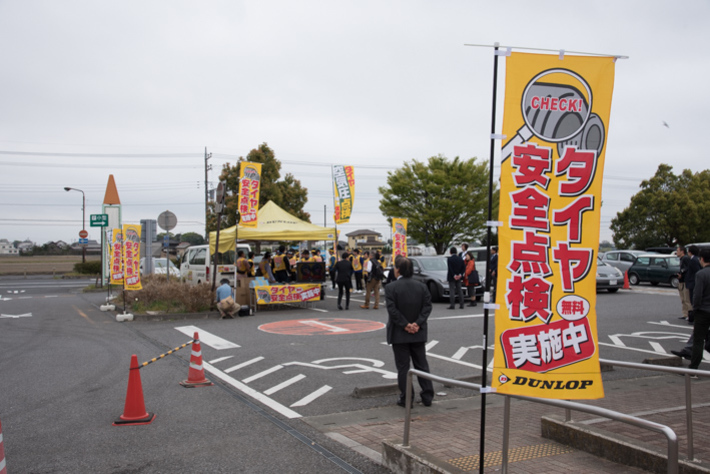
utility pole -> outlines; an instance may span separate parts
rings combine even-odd
[[[205,222],[205,238],[209,240],[209,231],[208,222],[209,208],[208,204],[209,200],[209,189],[208,172],[213,168],[209,163],[208,165],[208,160],[211,158],[212,154],[207,152],[207,148],[205,146],[205,153],[204,157],[205,163]]]

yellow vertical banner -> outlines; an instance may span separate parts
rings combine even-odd
[[[123,249],[123,255],[125,286],[125,290],[141,290],[142,288],[140,277],[140,251],[141,229],[140,225],[126,225],[123,225],[123,238],[124,242]]]
[[[111,230],[111,234],[109,239],[110,245],[109,255],[110,261],[110,283],[122,285],[124,277],[123,270],[123,234],[121,228],[116,228]]]
[[[392,232],[393,236],[392,241],[392,259],[393,263],[397,255],[407,256],[407,219],[401,218],[392,218]]]
[[[596,312],[596,257],[599,241],[602,177],[614,79],[614,58],[547,55],[513,53],[506,61],[506,75],[501,174],[498,277],[496,282],[495,347],[492,386],[500,393],[559,399],[596,399],[604,396],[599,364]]]
[[[355,182],[354,177],[354,171],[353,166],[333,165],[333,172],[335,203],[335,213],[334,218],[336,224],[347,223],[351,216],[353,207]]]
[[[262,164],[253,162],[242,162],[240,172],[240,179],[238,200],[238,209],[241,219],[239,225],[246,227],[256,228],[258,224],[258,212],[261,175],[261,170]]]

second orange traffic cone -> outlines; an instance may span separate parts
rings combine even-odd
[[[179,383],[186,388],[210,386],[214,384],[205,378],[202,357],[201,347],[199,341],[199,337],[197,332],[194,332],[194,338],[195,342],[193,344],[188,375],[188,379]]]
[[[622,289],[629,290],[630,290],[629,280],[628,275],[628,270],[624,272],[624,284]]]
[[[145,408],[142,386],[139,370],[137,355],[133,354],[131,357],[131,361],[126,399],[125,401],[124,412],[112,425],[117,426],[134,425],[151,424],[156,415],[152,413],[148,413]]]

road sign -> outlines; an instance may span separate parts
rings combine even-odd
[[[93,214],[91,215],[90,216],[90,226],[93,227],[107,227],[108,225],[108,214]]]
[[[165,211],[158,216],[158,224],[160,228],[164,230],[169,231],[176,227],[177,223],[177,218],[174,213],[169,211]]]
[[[88,232],[84,229],[79,232],[79,237],[82,239],[86,239],[88,236]]]
[[[80,245],[88,245],[88,239],[86,238],[80,238],[78,242],[79,242]]]

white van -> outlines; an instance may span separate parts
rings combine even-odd
[[[186,250],[181,261],[180,268],[181,278],[189,284],[211,283],[214,261],[209,254],[209,245],[199,245],[188,247]],[[236,258],[236,251],[228,251],[228,252],[216,254],[217,262],[217,268],[216,283],[218,284],[222,278],[226,278],[230,281],[230,285],[234,287],[236,270],[235,266]],[[251,250],[250,246],[246,244],[238,244],[238,250],[243,250],[246,257]]]

